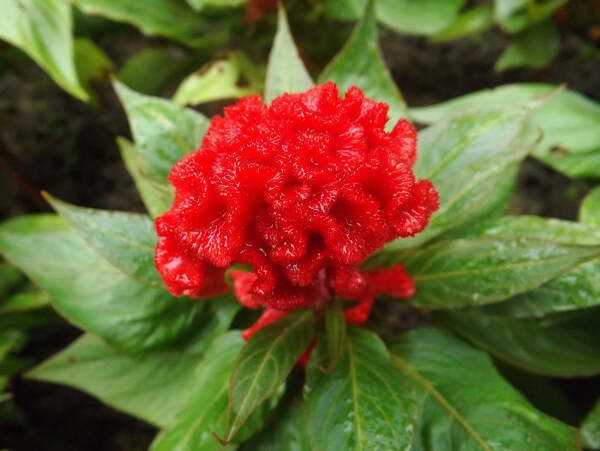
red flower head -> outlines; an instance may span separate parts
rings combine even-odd
[[[176,164],[168,178],[175,188],[175,200],[171,210],[156,220],[159,239],[156,254],[156,266],[172,294],[202,298],[225,290],[224,270],[235,263],[251,266],[253,272],[231,271],[235,292],[243,305],[286,311],[309,306],[335,296],[370,304],[378,290],[401,297],[411,297],[415,287],[401,266],[388,271],[363,272],[357,267],[368,256],[394,238],[414,236],[425,228],[431,215],[438,207],[438,196],[429,180],[416,181],[411,169],[416,157],[416,135],[413,125],[401,119],[389,133],[384,130],[389,106],[366,98],[359,88],[350,88],[342,100],[334,83],[327,83],[300,94],[283,94],[266,107],[258,96],[247,97],[225,110],[225,116],[214,118],[199,149]],[[355,313],[356,322],[369,313],[365,305]]]

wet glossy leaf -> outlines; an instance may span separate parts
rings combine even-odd
[[[531,149],[535,140],[523,140],[526,122],[537,106],[533,103],[510,108],[504,107],[474,109],[440,122],[420,132],[418,148],[419,154],[414,170],[417,178],[431,180],[440,196],[440,207],[432,217],[429,225],[425,231],[413,238],[397,240],[384,246],[384,252],[415,246],[432,238],[447,229],[500,214],[513,190],[517,166]]]
[[[224,441],[230,441],[245,422],[253,411],[274,394],[278,387],[283,383],[295,364],[305,351],[314,337],[314,313],[312,309],[302,309],[294,312],[255,333],[247,343],[238,356],[231,374],[229,389],[229,411],[227,425],[224,436]],[[215,433],[220,434],[220,430]]]
[[[385,102],[390,106],[389,114],[390,120],[388,125],[393,127],[399,119],[406,116],[406,105],[393,80],[379,49],[373,3],[365,13],[364,17],[353,33],[349,40],[340,52],[324,70],[319,77],[318,84],[333,80],[342,94],[353,85],[362,89],[366,96],[372,99]]]
[[[313,449],[339,449],[368,450],[374,449],[399,450],[408,449],[413,439],[417,414],[413,390],[407,379],[390,363],[388,350],[374,332],[350,327],[342,355],[335,369],[330,373],[324,373],[316,366],[327,358],[325,347],[318,342],[307,371],[307,380],[305,388],[306,414]]]
[[[133,357],[120,354],[99,338],[91,334],[85,334],[68,347],[28,373],[28,377],[38,380],[68,385],[86,392],[109,405],[160,427],[165,427],[173,424],[177,414],[183,407],[195,380],[194,370],[202,357],[197,354],[189,354],[179,350],[157,351]]]
[[[541,238],[522,236],[523,237],[463,239],[444,241],[424,247],[411,253],[404,258],[405,268],[416,283],[416,295],[407,302],[414,306],[431,309],[447,309],[486,304],[500,301],[535,288],[555,277],[577,266],[600,256],[600,246],[569,244]]]
[[[0,251],[36,283],[50,293],[55,308],[71,322],[88,331],[96,333],[121,350],[132,353],[158,348],[163,348],[183,338],[199,327],[206,304],[184,298],[176,299],[164,289],[155,289],[132,279],[94,252],[81,237],[62,220],[52,215],[24,216],[5,223],[0,227]]]
[[[170,38],[190,46],[199,46],[205,43],[208,36],[215,34],[215,29],[205,20],[193,13],[191,9],[187,8],[180,2],[173,0],[146,0],[142,2],[135,0],[69,0],[72,4],[80,9],[86,14],[95,15],[130,24],[140,29],[146,35],[158,35]]]
[[[600,305],[600,260],[595,259],[563,273],[534,289],[512,297],[503,302],[483,307],[484,311],[492,314],[522,317],[539,317],[552,313]],[[530,216],[508,216],[476,224],[468,228],[452,231],[440,238],[440,240],[455,238],[510,237],[527,236],[547,239],[568,244],[593,245],[600,244],[600,229],[573,222]]]
[[[0,14],[0,38],[21,49],[46,71],[51,78],[70,94],[82,100],[87,100],[88,96],[78,79],[75,68],[74,61],[71,15],[71,7],[61,0],[5,0],[2,4],[2,14]]]
[[[161,433],[153,443],[151,449],[169,451],[176,449],[181,451],[210,450],[222,448],[212,435],[213,431],[220,431],[225,428],[227,420],[228,396],[228,381],[236,357],[244,344],[240,331],[232,331],[216,339],[206,353],[201,362],[195,371],[195,378],[189,390],[185,405],[172,426]],[[266,402],[253,415],[240,431],[240,436],[247,436],[254,432],[260,426],[266,415],[273,408],[278,398]]]
[[[593,409],[589,412],[581,426],[580,433],[582,444],[584,447],[592,449],[600,449],[600,399]]]
[[[528,371],[549,376],[568,377],[593,375],[600,371],[600,332],[597,326],[600,319],[600,310],[596,308],[583,311],[552,315],[542,319],[530,318],[522,319],[488,315],[475,308],[462,311],[444,312],[441,318],[458,333],[508,363]]]
[[[169,210],[173,202],[174,194],[172,185],[166,181],[158,181],[148,176],[142,169],[142,161],[139,152],[131,142],[123,138],[118,137],[117,140],[121,153],[122,158],[129,173],[133,179],[137,189],[151,217],[154,218]]]
[[[280,6],[278,17],[278,28],[268,62],[265,89],[264,101],[269,103],[275,98],[285,93],[297,93],[305,91],[314,85],[311,76],[307,71],[299,55],[291,34],[284,9]]]
[[[600,228],[600,187],[596,187],[585,197],[582,203],[579,214],[579,220],[584,223]]]
[[[73,226],[93,249],[116,267],[136,280],[157,288],[163,288],[163,284],[154,264],[154,255],[157,238],[153,223],[148,216],[139,214],[78,207],[61,201],[50,196],[46,197],[55,210]]]
[[[501,378],[487,354],[473,348],[449,333],[436,329],[421,329],[398,336],[391,345],[392,362],[416,383],[419,408],[419,420],[413,450],[481,449],[485,450],[538,449],[562,451],[579,449],[575,430],[539,411],[529,404],[521,394]]]
[[[572,177],[598,176],[600,172],[600,113],[600,104],[570,90],[565,90],[547,101],[532,117],[532,134],[538,133],[535,129],[540,128],[543,132],[542,140],[533,153],[536,157],[560,171]],[[439,104],[410,110],[411,117],[418,122],[427,123],[435,122],[479,106],[509,104],[550,93],[556,86],[541,84],[518,84],[504,86],[491,90],[486,90],[471,94]]]
[[[496,63],[495,68],[498,72],[519,67],[530,67],[539,69],[545,67],[555,58],[558,53],[560,45],[560,36],[557,28],[553,21],[548,21],[528,28],[513,36],[510,43],[501,55]]]
[[[121,83],[115,82],[115,89],[126,111],[140,161],[141,170],[149,177],[160,182],[164,182],[174,164],[188,154],[198,148],[208,127],[209,121],[206,117],[192,110],[183,108],[165,99],[142,95],[131,90]]]

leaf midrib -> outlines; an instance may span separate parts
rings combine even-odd
[[[483,439],[477,432],[443,396],[435,387],[416,371],[406,362],[394,353],[390,353],[390,357],[391,361],[410,377],[412,378],[420,385],[439,403],[439,405],[461,425],[485,451],[494,451],[486,443]]]

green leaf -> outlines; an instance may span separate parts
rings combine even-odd
[[[173,39],[189,46],[197,47],[205,44],[208,36],[213,40],[220,39],[217,28],[184,6],[180,2],[172,0],[146,0],[142,2],[135,0],[69,0],[72,4],[88,15],[104,17],[116,21],[128,23],[140,29],[145,35],[158,35]]]
[[[126,111],[141,165],[141,169],[147,176],[160,182],[164,182],[174,164],[189,153],[196,150],[199,146],[209,125],[209,120],[204,116],[192,110],[182,108],[168,100],[143,95],[131,90],[121,83],[115,81],[115,89]]]
[[[558,170],[572,177],[598,176],[600,172],[600,104],[570,90],[563,90],[545,103],[531,116],[532,133],[537,133],[536,128],[541,128],[543,132],[542,140],[534,152],[534,156]],[[418,122],[429,123],[448,118],[470,108],[489,105],[508,105],[552,92],[556,87],[551,85],[539,84],[517,84],[504,86],[491,90],[486,90],[471,94],[439,104],[427,107],[410,109],[410,116]]]
[[[2,14],[0,14],[0,38],[21,49],[46,71],[53,80],[69,93],[81,100],[88,100],[88,95],[78,80],[74,62],[72,31],[71,10],[70,6],[60,0],[5,0],[2,4]]]
[[[27,376],[37,380],[67,385],[86,392],[109,405],[160,427],[166,427],[174,424],[176,416],[188,398],[196,378],[194,371],[200,359],[200,355],[184,353],[180,350],[158,351],[132,357],[118,353],[102,340],[91,334],[85,334],[68,347],[28,373]]]
[[[323,0],[323,9],[325,14],[330,17],[343,20],[356,20],[360,18],[364,11],[367,4],[367,0]]]
[[[600,185],[591,191],[584,199],[581,206],[579,214],[579,220],[584,223],[600,228]]]
[[[374,449],[408,449],[413,439],[417,413],[413,391],[410,383],[390,363],[388,351],[382,341],[373,332],[353,327],[349,329],[342,356],[332,373],[322,373],[314,362],[321,362],[326,355],[324,346],[318,343],[307,369],[307,380],[305,388],[306,414],[311,441],[314,449],[332,450],[337,449],[367,450]]]
[[[481,33],[492,27],[494,23],[493,6],[484,4],[470,9],[460,15],[447,27],[433,35],[429,38],[433,42],[442,42],[456,39],[474,34]]]
[[[494,13],[495,19],[499,22],[503,22],[507,20],[518,12],[526,7],[532,0],[495,0],[493,5],[494,9]]]
[[[0,304],[6,298],[15,292],[19,290],[26,281],[25,276],[13,265],[6,263],[0,263]]]
[[[108,75],[113,67],[113,63],[103,50],[94,43],[91,39],[83,38],[77,38],[74,42],[74,58],[77,75],[94,105],[98,105],[100,101],[98,95],[95,91],[96,86],[100,86],[108,80]]]
[[[51,304],[51,298],[49,294],[45,292],[40,291],[36,292],[28,292],[18,293],[10,297],[6,300],[0,303],[0,314],[11,314],[25,312],[42,308]]]
[[[416,283],[416,295],[407,302],[414,306],[431,309],[449,309],[497,302],[538,287],[545,282],[577,266],[600,256],[600,246],[571,244],[535,237],[524,236],[520,237],[510,237],[467,239],[444,241],[427,246],[404,257],[405,268]]]
[[[229,408],[227,425],[224,436],[225,443],[231,441],[237,432],[256,408],[273,395],[279,386],[283,383],[295,364],[306,350],[314,336],[314,313],[312,309],[303,309],[294,312],[257,332],[250,339],[237,357],[230,379],[229,392]]]
[[[154,264],[154,256],[157,238],[153,222],[146,215],[131,213],[84,208],[72,205],[46,194],[46,198],[53,208],[77,230],[88,244],[99,254],[117,268],[136,280],[156,288],[163,288],[163,284]]]
[[[558,53],[560,45],[560,37],[556,26],[553,21],[549,21],[528,28],[512,37],[510,44],[501,55],[496,63],[495,68],[498,72],[524,66],[538,69],[545,67],[555,58]]]
[[[142,160],[138,151],[134,144],[124,138],[118,137],[117,140],[121,153],[122,158],[129,173],[132,177],[143,202],[151,217],[155,218],[159,216],[170,209],[174,199],[173,186],[166,181],[158,181],[148,176],[142,169]]]
[[[164,289],[155,289],[132,279],[98,255],[75,231],[71,229],[59,218],[52,215],[23,216],[0,225],[0,251],[40,286],[49,292],[53,300],[53,306],[70,321],[82,328],[101,336],[114,346],[126,352],[134,353],[157,348],[163,348],[181,340],[197,329],[204,320],[202,315],[207,303],[184,298],[176,299]]]
[[[235,7],[239,6],[245,3],[246,0],[186,0],[187,2],[194,10],[199,11],[207,7],[219,7],[217,8]]]
[[[249,441],[242,444],[239,451],[251,451],[255,450],[268,451],[312,451],[313,449],[307,431],[307,426],[305,418],[305,403],[299,396],[289,404],[277,407],[276,415],[272,416],[273,422],[268,423],[264,428]]]
[[[268,62],[264,98],[266,103],[270,103],[275,98],[285,93],[298,93],[303,92],[312,87],[314,84],[299,55],[291,34],[284,9],[280,6],[278,16],[278,27]]]
[[[564,451],[579,449],[575,430],[535,409],[524,399],[522,395],[501,378],[486,354],[469,346],[449,333],[434,328],[412,331],[397,337],[391,347],[391,359],[416,385],[420,416],[413,450],[481,449],[486,450],[531,449]]]
[[[552,313],[600,305],[600,260],[595,259],[563,273],[534,289],[512,297],[503,302],[483,307],[486,313],[519,317],[539,317]],[[476,224],[468,228],[450,232],[442,236],[439,240],[462,238],[516,237],[523,236],[542,238],[568,244],[591,245],[600,244],[600,229],[573,222],[529,216],[508,216]]]
[[[387,103],[390,107],[389,114],[390,120],[389,125],[393,127],[398,120],[406,116],[407,108],[403,98],[398,90],[384,61],[378,45],[378,41],[373,4],[370,3],[361,22],[356,28],[348,41],[340,52],[329,64],[320,75],[318,80],[319,84],[329,81],[334,81],[342,93],[351,87],[356,86],[362,89],[366,96],[372,99]]]
[[[260,71],[253,65],[251,61],[242,54],[231,54],[228,59],[219,60],[211,63],[189,76],[180,84],[175,93],[172,100],[179,105],[197,105],[202,103],[225,99],[237,98],[253,94],[259,94],[263,88],[261,83],[257,82],[256,74]],[[250,81],[250,85],[239,86],[243,76]]]
[[[325,309],[325,328],[323,336],[319,337],[319,340],[324,340],[327,351],[327,359],[324,365],[320,370],[326,372],[331,372],[335,367],[341,356],[344,351],[346,339],[346,322],[342,305],[342,300],[336,299],[331,302],[327,303]]]
[[[584,447],[592,449],[600,449],[600,399],[595,405],[595,407],[589,412],[581,426],[580,433],[582,444]]]
[[[431,180],[440,196],[440,208],[434,214],[426,230],[413,238],[395,240],[384,247],[384,253],[414,246],[429,240],[447,229],[483,219],[487,216],[500,214],[513,189],[517,167],[532,147],[529,137],[524,141],[524,130],[528,119],[538,105],[534,102],[514,107],[495,107],[474,109],[440,122],[420,132],[418,148],[419,156],[413,169],[417,178]]]
[[[533,0],[496,0],[494,3],[496,20],[502,28],[509,33],[516,33],[531,27],[551,17],[555,12],[559,8],[567,2],[567,0],[547,0],[543,1]]]
[[[140,93],[150,95],[157,95],[161,93],[170,82],[183,75],[182,71],[186,65],[185,57],[178,55],[174,55],[172,51],[165,47],[156,47],[152,48],[146,48],[139,51],[125,61],[117,74],[118,79],[133,90]]]
[[[228,403],[228,381],[236,357],[244,344],[240,331],[231,331],[215,340],[195,371],[195,379],[189,392],[185,406],[178,416],[175,424],[161,433],[153,443],[151,449],[156,451],[187,450],[216,450],[222,448],[212,435],[213,431],[223,430],[226,426]],[[249,436],[260,426],[265,417],[275,405],[280,397],[272,397],[269,403],[264,403],[259,410],[255,412],[241,430],[239,434]]]
[[[600,319],[600,312],[599,308],[553,315],[540,319],[530,318],[522,319],[487,315],[478,309],[474,308],[460,311],[446,312],[440,318],[458,333],[479,346],[487,350],[503,361],[527,371],[548,376],[565,377],[585,376],[597,374],[600,370],[600,332],[597,326]]]

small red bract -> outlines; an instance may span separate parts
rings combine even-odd
[[[263,307],[284,312],[326,301],[334,296],[363,303],[346,312],[349,322],[363,322],[378,291],[401,297],[412,297],[414,286],[402,266],[368,273],[358,268],[365,258],[395,238],[412,236],[422,231],[438,206],[438,194],[428,180],[416,181],[411,168],[416,158],[416,135],[414,127],[405,120],[400,120],[389,133],[384,130],[389,106],[366,98],[360,89],[352,86],[341,99],[335,83],[327,83],[300,94],[283,94],[266,107],[258,96],[247,97],[225,110],[225,116],[214,118],[199,149],[175,164],[169,178],[175,189],[175,200],[171,210],[155,220],[159,238],[156,254],[156,266],[169,290],[174,294],[202,298],[227,290],[223,272],[233,264],[251,265],[253,272],[231,271],[235,294],[244,305],[251,308]]]

